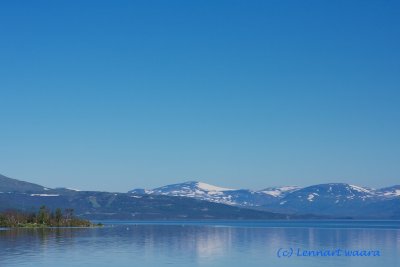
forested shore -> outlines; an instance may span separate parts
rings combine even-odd
[[[94,224],[88,220],[82,219],[75,216],[73,209],[67,209],[63,210],[59,208],[53,211],[49,210],[46,206],[41,206],[37,212],[26,212],[15,210],[9,210],[0,212],[0,227],[89,227],[98,226],[101,224]]]

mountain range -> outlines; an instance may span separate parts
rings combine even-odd
[[[182,183],[164,186],[150,190],[142,189],[135,189],[128,192],[135,194],[175,196],[191,198],[212,202],[253,209],[288,214],[312,214],[322,216],[367,218],[400,218],[400,185],[376,189],[364,187],[343,183],[333,183],[314,185],[306,187],[293,186],[271,187],[260,190],[237,189],[223,188],[196,181]]]
[[[376,219],[400,219],[400,184],[380,189],[375,189],[342,183],[333,183],[314,185],[306,187],[290,186],[272,187],[256,190],[223,188],[201,182],[194,181],[169,185],[149,190],[145,189],[135,189],[126,193],[114,192],[84,191],[65,188],[49,188],[39,185],[14,179],[0,175],[0,211],[11,209],[17,209],[25,211],[32,211],[44,204],[52,209],[59,208],[73,208],[78,216],[90,219],[160,220],[169,219],[250,219],[254,220],[277,219],[326,219],[331,218]]]
[[[57,208],[68,209],[74,209],[75,215],[86,219],[119,220],[200,220],[209,219],[218,220],[222,219],[237,220],[262,220],[279,219],[306,218],[303,216],[291,216],[282,214],[249,209],[218,203],[183,197],[112,192],[86,191],[64,188],[49,188],[39,185],[14,179],[0,175],[0,212],[6,210],[15,209],[27,212],[32,212],[37,210],[40,206],[44,205],[53,211]]]

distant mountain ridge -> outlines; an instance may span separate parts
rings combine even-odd
[[[354,217],[385,217],[389,218],[400,217],[400,185],[393,186],[380,189],[375,189],[342,183],[332,183],[308,186],[303,188],[295,186],[270,187],[258,191],[245,189],[233,189],[223,188],[201,182],[192,181],[183,183],[164,186],[150,190],[140,189],[135,189],[128,192],[133,193],[156,195],[176,196],[192,198],[218,203],[261,210],[290,214],[313,214],[325,216]]]
[[[149,190],[145,189],[135,189],[128,192],[128,193],[132,193],[175,196],[189,197],[212,202],[247,207],[255,207],[270,203],[278,197],[283,197],[287,194],[301,188],[296,186],[275,187],[267,188],[259,191],[255,191],[246,189],[233,189],[220,187],[201,182],[192,181],[181,183],[168,185]]]
[[[39,185],[14,179],[5,176],[0,174],[0,192],[42,192],[46,191],[47,188],[44,187]]]
[[[236,189],[215,186],[201,182],[193,181],[177,184],[168,185],[150,190],[144,189],[136,189],[125,193],[86,191],[64,188],[47,188],[43,186],[10,178],[0,175],[0,211],[11,208],[29,211],[45,205],[51,208],[73,208],[80,216],[91,219],[125,219],[129,220],[154,219],[268,219],[331,218],[384,219],[400,219],[400,184],[379,189],[374,189],[342,183],[334,183],[315,185],[304,187],[293,186],[271,187],[260,190]]]
[[[11,209],[17,209],[23,211],[31,212],[37,210],[40,206],[44,205],[53,210],[57,208],[72,208],[78,216],[90,219],[146,220],[218,220],[222,219],[237,220],[260,220],[279,219],[302,218],[297,216],[290,216],[277,213],[253,210],[229,205],[179,197],[175,197],[159,195],[151,195],[89,191],[80,191],[75,189],[61,188],[47,188],[39,185],[21,181],[1,175],[0,178],[0,211]]]

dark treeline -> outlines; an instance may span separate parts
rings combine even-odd
[[[90,221],[78,218],[74,216],[74,209],[65,209],[63,212],[59,207],[55,211],[51,211],[45,206],[41,206],[37,212],[23,212],[14,210],[10,210],[0,213],[0,227],[88,227],[93,225]]]

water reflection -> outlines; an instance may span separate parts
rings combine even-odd
[[[0,231],[0,266],[83,266],[130,266],[134,265],[147,266],[157,266],[169,264],[187,266],[242,266],[246,265],[259,266],[318,266],[322,264],[326,267],[339,265],[344,266],[400,266],[398,254],[400,250],[400,229],[340,229],[300,228],[224,227],[197,225],[118,225],[113,227],[86,229],[18,229]],[[378,258],[300,258],[281,259],[276,256],[277,249],[281,248],[322,249],[348,248],[353,249],[380,249],[383,255]]]

